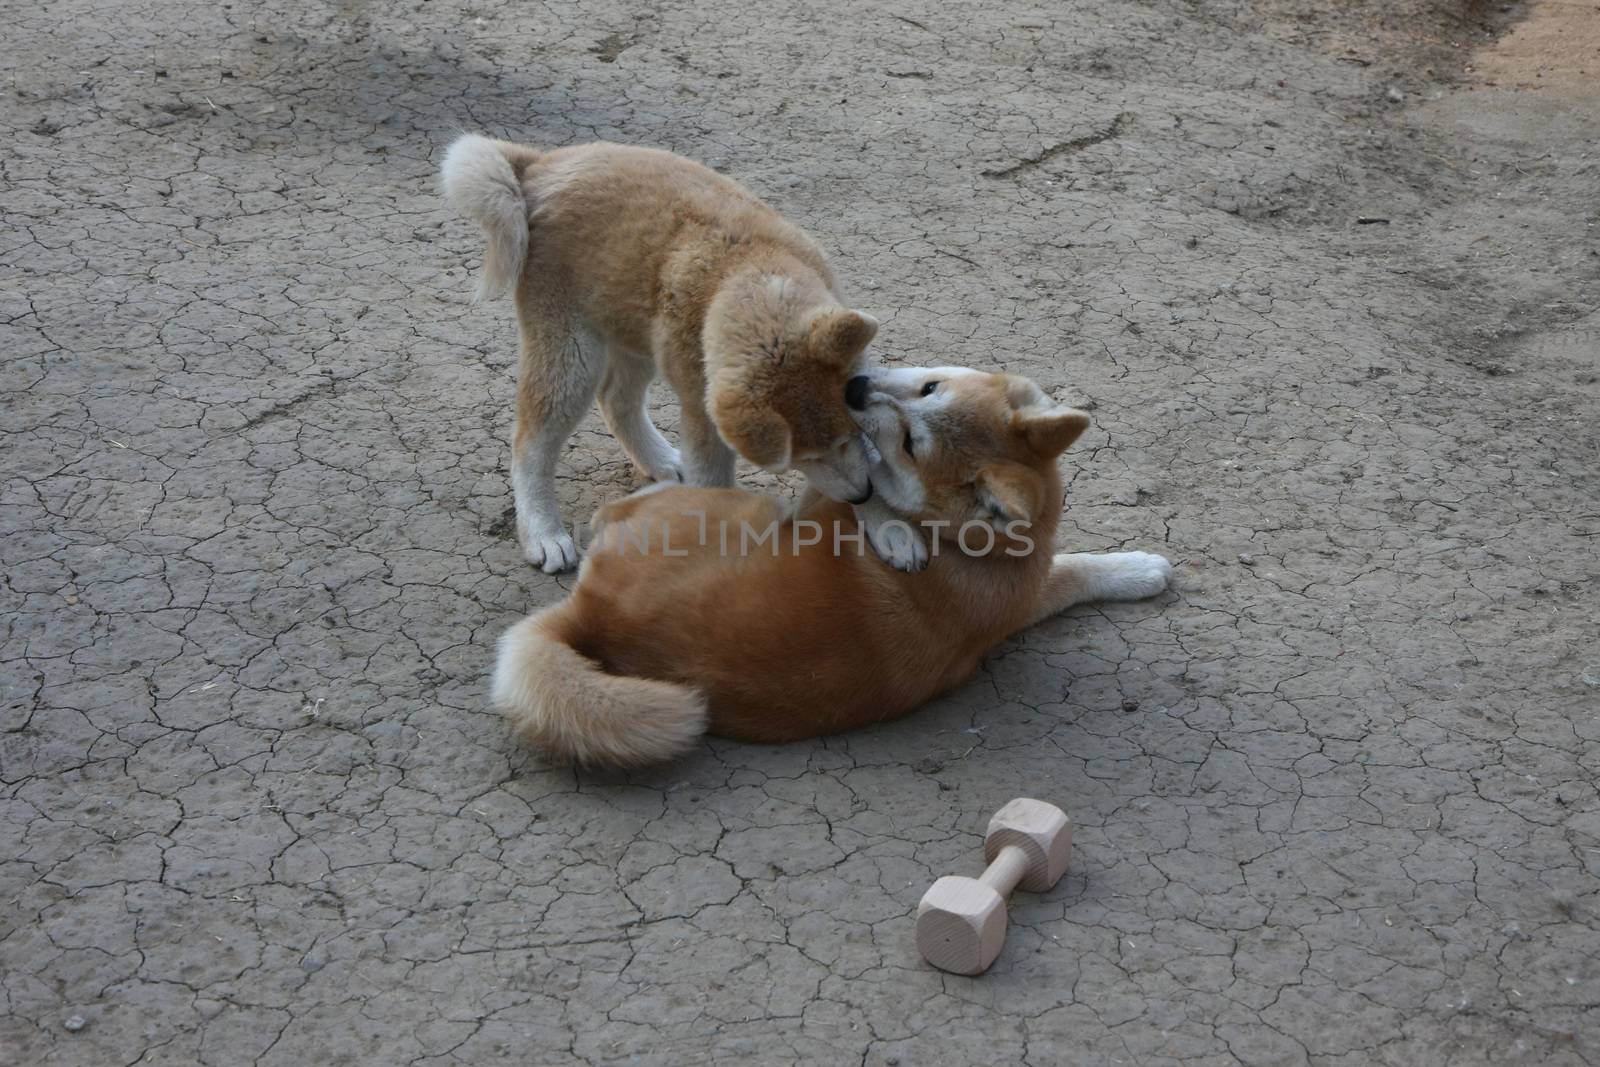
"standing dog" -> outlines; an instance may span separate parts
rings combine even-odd
[[[848,506],[813,497],[792,517],[776,499],[740,491],[667,488],[608,504],[595,517],[601,531],[569,599],[513,625],[501,639],[492,696],[521,736],[556,756],[597,764],[638,764],[667,759],[688,749],[703,732],[756,741],[784,741],[846,730],[899,716],[968,678],[987,651],[1010,634],[1077,603],[1145,598],[1166,588],[1171,565],[1150,553],[1053,554],[1051,546],[1064,498],[1055,460],[1089,425],[1084,413],[1053,404],[1027,379],[955,369],[878,371],[851,388],[859,421],[881,456],[871,475],[908,520],[937,531],[935,556],[921,575],[902,574],[859,550],[861,530]]]
[[[844,305],[825,257],[808,237],[735,182],[669,152],[601,143],[547,151],[467,134],[451,145],[443,161],[443,188],[450,203],[483,226],[489,238],[479,299],[514,291],[521,339],[511,473],[519,537],[528,560],[551,574],[575,565],[579,553],[563,522],[555,492],[555,471],[561,447],[597,395],[605,422],[636,465],[651,479],[717,487],[733,484],[734,450],[766,471],[799,469],[824,496],[862,502],[870,492],[867,458],[844,402],[845,384],[860,368],[877,320]],[[645,390],[659,372],[681,400],[683,456],[664,439],[645,414]]]

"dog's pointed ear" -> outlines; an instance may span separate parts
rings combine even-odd
[[[993,520],[1002,523],[1017,521],[1028,523],[1033,522],[1039,510],[1044,487],[1037,473],[1020,463],[1003,462],[986,466],[979,472],[976,482],[980,502]]]
[[[713,405],[712,415],[719,434],[728,445],[750,462],[770,472],[783,472],[791,466],[791,435],[787,423],[774,411],[748,396],[737,396],[728,391],[718,396]]]
[[[1035,455],[1043,459],[1054,459],[1067,449],[1090,426],[1089,416],[1083,411],[1060,405],[1022,410],[1015,414],[1015,425]]]
[[[875,336],[880,322],[874,317],[858,310],[846,309],[835,309],[819,315],[812,326],[812,336],[817,349],[842,361],[853,360]]]

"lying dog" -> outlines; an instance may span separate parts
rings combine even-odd
[[[876,489],[929,531],[936,556],[921,575],[902,574],[860,551],[860,531],[849,507],[813,495],[791,516],[776,499],[741,491],[667,488],[609,503],[595,516],[600,532],[569,599],[513,625],[501,639],[492,696],[522,737],[555,756],[596,764],[642,764],[682,754],[703,733],[773,743],[827,734],[897,717],[968,678],[986,652],[1010,634],[1077,603],[1146,598],[1165,589],[1171,568],[1165,559],[1144,552],[1052,555],[1051,546],[1064,498],[1055,460],[1089,425],[1083,412],[1052,404],[1032,382],[1014,376],[951,369],[879,371],[851,389],[860,422],[880,455],[871,473]]]
[[[564,525],[555,492],[555,470],[562,446],[597,395],[605,421],[635,464],[652,480],[707,486],[732,485],[735,459],[730,447],[766,471],[801,470],[820,493],[837,500],[862,501],[870,491],[867,460],[843,399],[847,380],[858,372],[878,322],[844,305],[823,254],[807,236],[735,182],[668,152],[601,143],[548,151],[466,134],[451,146],[443,161],[443,188],[450,203],[482,225],[488,237],[480,299],[514,289],[521,339],[511,476],[519,537],[528,560],[551,574],[576,564],[579,551]],[[645,414],[645,392],[659,370],[680,397],[684,457],[663,438]]]

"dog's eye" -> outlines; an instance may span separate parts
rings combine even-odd
[[[942,382],[936,380],[925,383],[920,392],[921,396],[925,397],[933,394]]]
[[[903,449],[907,455],[914,459],[915,455],[912,436],[909,430],[905,435],[903,442]]]

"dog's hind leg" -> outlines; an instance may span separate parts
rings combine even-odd
[[[1095,601],[1121,601],[1141,599],[1155,595],[1166,588],[1173,568],[1165,558],[1151,553],[1133,551],[1114,553],[1064,553],[1055,555],[1033,615],[1023,627],[1030,626],[1075,605]]]
[[[543,309],[526,308],[518,295],[522,337],[511,470],[519,539],[527,561],[552,574],[577,565],[578,547],[563,522],[556,493],[555,472],[564,444],[593,401],[605,367],[605,349],[586,331],[573,327],[565,315],[545,315]]]
[[[680,482],[684,481],[683,462],[679,453],[662,435],[652,423],[645,408],[646,392],[655,375],[655,368],[651,360],[612,348],[608,353],[604,376],[600,386],[600,408],[608,427],[636,466],[653,482]]]

